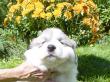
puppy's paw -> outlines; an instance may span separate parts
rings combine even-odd
[[[41,65],[37,67],[39,68],[39,69],[44,72],[48,71],[47,67],[43,65]]]

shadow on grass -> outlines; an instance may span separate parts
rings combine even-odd
[[[110,77],[110,61],[108,61],[99,57],[97,57],[92,54],[90,55],[86,56],[88,55],[79,56],[78,60],[79,58],[78,62],[79,64],[78,68],[79,72],[78,78],[79,80],[83,80],[84,81],[86,79],[93,77],[98,77],[102,76],[103,78],[103,76],[108,77]]]

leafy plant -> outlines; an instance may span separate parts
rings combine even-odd
[[[6,0],[0,0],[0,27],[2,27],[2,23],[3,21],[6,16],[5,16],[7,12],[8,9],[7,8],[8,1]]]
[[[98,5],[99,11],[100,25],[100,32],[105,33],[109,33],[110,27],[110,5],[109,7],[110,3],[110,0],[94,0],[94,2]]]
[[[18,57],[22,57],[23,54],[25,49],[26,49],[26,45],[27,46],[25,42],[24,42],[18,38],[16,40],[16,36],[13,35],[15,34],[11,31],[13,30],[5,29],[6,30],[0,29],[0,58],[5,58],[6,59],[11,56],[11,57],[14,56]]]
[[[90,43],[94,43],[97,39],[99,37],[97,31],[98,33],[99,27],[99,22],[98,24],[99,19],[97,9],[97,7],[92,0],[82,1],[84,0],[74,1],[70,1],[56,0],[50,1],[44,0],[38,1],[40,0],[17,0],[17,3],[11,5],[8,12],[7,16],[4,21],[4,25],[5,27],[7,26],[10,28],[12,28],[12,26],[18,30],[18,35],[20,36],[27,41],[28,44],[30,40],[30,39],[37,36],[38,31],[46,28],[53,27],[58,27],[62,29],[65,33],[69,35],[69,36],[78,40],[79,45]],[[8,26],[7,24],[8,22]]]
[[[110,6],[107,6],[109,7],[105,7],[104,5],[101,5],[100,10],[100,22],[102,26],[103,30],[102,28],[102,32],[104,32],[109,33],[110,27]],[[110,5],[110,1],[109,0],[109,5]],[[104,27],[104,28],[103,29],[103,27]]]

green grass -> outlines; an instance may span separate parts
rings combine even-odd
[[[23,61],[20,57],[19,59],[16,55],[16,57],[11,57],[7,60],[3,59],[4,60],[0,59],[0,68],[11,68],[16,66],[23,62]]]
[[[110,82],[110,44],[106,43],[106,44],[95,45],[91,47],[90,46],[80,47],[77,49],[78,59],[79,59],[78,62],[79,66],[78,67],[79,72],[78,79],[82,82]]]
[[[76,52],[78,55],[78,61],[79,65],[78,67],[79,73],[78,78],[79,82],[110,82],[110,43],[105,43],[107,44],[97,44],[91,47],[92,46],[85,46],[77,48]],[[8,68],[13,67],[23,62],[22,61],[20,58],[16,57],[11,57],[8,61],[4,60],[1,60],[0,63],[0,68]]]

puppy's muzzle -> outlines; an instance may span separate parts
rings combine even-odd
[[[49,52],[53,52],[56,48],[56,46],[51,44],[47,46],[47,48]]]

